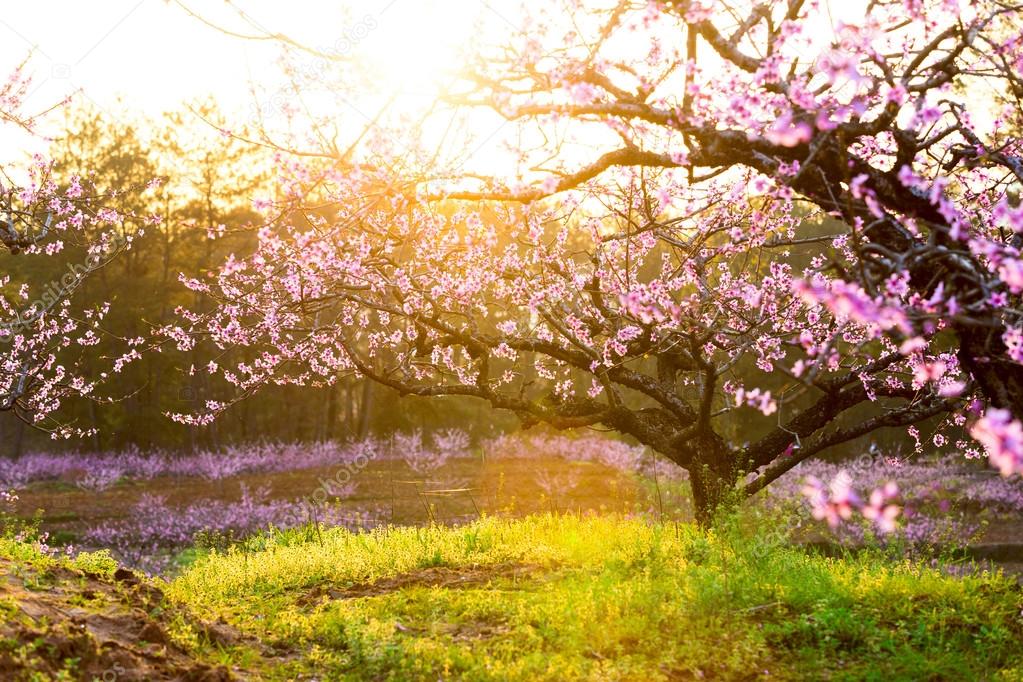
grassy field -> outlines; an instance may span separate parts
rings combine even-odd
[[[816,556],[784,545],[782,539],[743,531],[756,526],[744,519],[711,534],[688,525],[654,525],[617,516],[537,515],[518,520],[484,519],[464,527],[396,528],[362,534],[311,528],[253,538],[224,552],[200,552],[188,569],[171,583],[141,581],[152,588],[145,604],[131,607],[151,614],[172,660],[187,658],[210,680],[228,672],[247,679],[483,680],[866,679],[1023,679],[1023,597],[1015,581],[988,573],[955,579],[929,567],[865,553],[839,559]],[[115,583],[110,563],[91,557],[75,561],[35,559],[9,540],[0,550],[21,577],[20,593],[3,594],[9,619],[18,615],[19,594],[64,594],[89,629],[91,605],[73,594],[83,580]],[[19,647],[17,634],[6,633],[0,655],[0,670],[19,670],[1,663]],[[45,591],[24,586],[47,581],[25,576],[26,566],[49,576]],[[36,648],[21,673],[45,659],[46,648]],[[93,596],[105,589],[94,584],[86,588]]]
[[[397,529],[356,536],[343,531],[289,532],[225,554],[204,556],[169,586],[169,597],[208,620],[219,618],[281,653],[286,663],[267,662],[260,674],[281,680],[308,672],[338,679],[687,679],[694,678],[967,679],[1023,677],[1021,593],[1012,581],[989,575],[956,579],[909,562],[892,565],[877,555],[831,560],[741,534],[742,523],[716,536],[688,526],[654,526],[613,516],[589,517],[544,515],[513,521],[486,519],[463,528]],[[251,648],[222,651],[223,662],[246,667],[260,664]]]

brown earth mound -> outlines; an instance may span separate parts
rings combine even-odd
[[[209,665],[200,661],[172,640],[167,631],[167,624],[179,617],[184,618],[201,637],[215,643],[230,644],[234,633],[226,632],[225,626],[210,626],[190,621],[165,599],[159,588],[126,570],[118,570],[112,578],[87,574],[61,567],[40,568],[0,558],[0,680],[21,680],[49,678],[113,681],[121,682],[151,680],[222,681],[245,677],[243,673]]]

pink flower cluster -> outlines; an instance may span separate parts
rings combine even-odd
[[[985,449],[992,465],[998,469],[1004,477],[1010,476],[1015,473],[1023,474],[1023,426],[1019,420],[1014,419],[1007,409],[990,408],[970,427],[970,433]]]
[[[748,389],[739,386],[735,391],[734,396],[736,405],[746,405],[754,407],[766,416],[773,414],[777,411],[777,403],[769,390],[762,390],[758,388]]]
[[[849,320],[874,330],[873,335],[878,336],[882,332],[895,329],[904,333],[912,332],[904,312],[896,305],[891,304],[878,297],[871,297],[858,285],[845,282],[841,280],[834,280],[825,284],[819,281],[813,282],[795,281],[795,289],[810,305],[823,304],[832,312],[839,321]]]
[[[133,240],[158,219],[148,216],[138,216],[113,205],[127,192],[140,193],[156,185],[107,191],[84,177],[57,178],[53,162],[37,154],[26,169],[0,168],[2,178],[28,176],[21,186],[0,185],[0,248],[5,254],[41,256],[50,261],[21,271],[9,267],[0,278],[0,343],[4,347],[0,369],[0,411],[15,411],[50,431],[54,438],[69,438],[89,431],[63,423],[54,415],[68,398],[94,395],[102,381],[139,357],[140,338],[118,339],[118,346],[108,347],[101,362],[86,357],[104,336],[102,324],[110,306],[104,303],[79,310],[74,294],[91,275],[132,244]],[[31,133],[34,121],[19,112],[29,79],[21,65],[0,88],[0,123],[13,123]],[[65,245],[81,247],[76,257]]]
[[[819,520],[825,520],[832,529],[852,519],[854,512],[858,512],[864,518],[874,523],[880,533],[890,533],[896,529],[895,520],[900,512],[900,507],[890,502],[898,496],[898,486],[893,482],[888,482],[884,487],[873,490],[865,504],[853,489],[851,477],[843,470],[838,473],[827,486],[815,476],[808,476],[801,493],[809,500],[813,517]]]
[[[1016,477],[1004,478],[994,471],[964,458],[960,451],[952,451],[937,457],[907,456],[894,453],[888,456],[872,453],[837,463],[815,460],[803,462],[767,490],[763,503],[774,509],[786,509],[793,499],[803,498],[809,476],[818,481],[832,481],[844,473],[860,490],[883,489],[890,482],[896,482],[902,507],[898,528],[884,537],[886,541],[903,541],[910,552],[935,546],[964,547],[981,527],[982,522],[1017,518],[1023,511],[1023,479]],[[865,538],[863,524],[843,523],[832,530],[837,540],[852,545],[862,544]],[[798,526],[802,521],[798,515],[791,518],[791,527]]]

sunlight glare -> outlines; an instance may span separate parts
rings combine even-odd
[[[451,12],[450,3],[426,2],[420,4],[396,6],[372,18],[373,23],[366,23],[365,36],[355,47],[354,55],[380,83],[382,90],[415,95],[436,95],[461,67],[460,58],[467,43],[471,41],[476,14],[468,12]]]

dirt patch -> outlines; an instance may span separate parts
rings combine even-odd
[[[57,677],[60,673],[79,680],[116,680],[120,682],[151,680],[184,680],[198,682],[218,682],[246,677],[242,671],[232,671],[204,663],[173,641],[164,625],[181,613],[166,601],[160,588],[128,571],[120,570],[111,578],[85,574],[64,568],[40,569],[0,558],[0,680],[22,680]],[[205,624],[193,622],[194,628],[209,641],[214,641]]]
[[[447,633],[455,642],[472,644],[472,642],[506,636],[512,633],[512,628],[503,623],[486,620],[473,620],[458,623],[447,628]]]
[[[299,603],[303,605],[314,605],[325,601],[351,599],[377,596],[387,594],[411,587],[439,587],[453,589],[482,586],[499,579],[516,581],[520,578],[534,580],[538,573],[549,570],[536,565],[512,563],[487,566],[453,567],[429,567],[416,571],[340,588],[318,585],[300,598]]]
[[[996,544],[1019,545],[1023,549],[1023,518],[1002,518],[991,521],[984,530],[978,544]],[[1023,554],[1020,555],[1019,561],[1023,561]]]

